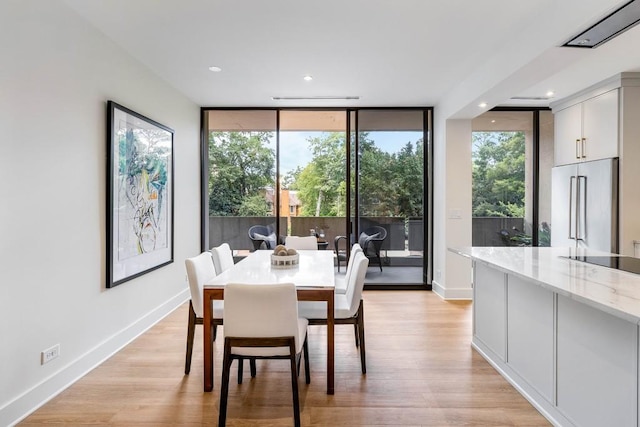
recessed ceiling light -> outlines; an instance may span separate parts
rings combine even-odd
[[[548,91],[546,94],[546,96],[550,98],[554,96],[555,95],[554,91]]]
[[[216,66],[210,66],[208,69],[213,72],[220,72],[223,70],[220,67]]]
[[[310,75],[306,75],[302,78],[306,81],[312,81],[313,79],[314,78]]]
[[[494,123],[497,121],[494,119],[490,121],[492,122],[490,123]]]
[[[478,104],[478,107],[483,108],[487,107],[488,104],[485,102],[480,102],[482,103]]]

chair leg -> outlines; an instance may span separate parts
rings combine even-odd
[[[309,360],[308,343],[307,336],[305,336],[305,340],[303,344],[303,350],[305,366],[305,378],[306,384],[310,384],[310,365]]]
[[[361,300],[357,315],[358,319],[358,330],[359,334],[360,346],[361,366],[362,374],[366,374],[366,362],[365,339],[364,314],[364,309],[363,300]]]
[[[293,399],[294,419],[294,423],[295,427],[300,427],[300,410],[299,401],[298,382],[295,349],[295,344],[291,342],[290,347],[290,355],[291,373],[292,391]]]
[[[195,329],[196,315],[193,309],[192,303],[190,300],[189,305],[188,325],[187,338],[186,350],[185,369],[185,375],[189,375],[190,371],[193,347]]]
[[[380,270],[381,272],[383,271],[382,267],[382,263],[380,255],[379,251],[378,253],[377,251],[376,255],[379,265]]]
[[[231,356],[231,347],[227,340],[225,340],[223,363],[222,381],[220,395],[219,418],[219,427],[224,427],[226,423],[226,417],[228,396],[229,382],[230,371],[232,359]]]
[[[237,377],[238,381],[238,384],[242,384],[243,368],[243,358],[239,358],[238,361],[238,373]]]
[[[359,335],[358,326],[357,322],[355,323],[354,324],[354,328],[355,342],[355,346],[358,347],[359,347]]]
[[[251,377],[254,378],[255,378],[256,374],[256,359],[254,358],[250,358],[250,367]]]

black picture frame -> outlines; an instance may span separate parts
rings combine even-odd
[[[169,264],[173,262],[174,219],[174,133],[172,129],[112,101],[107,101],[107,108],[107,262],[106,287],[111,288]]]

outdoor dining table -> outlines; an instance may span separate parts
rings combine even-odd
[[[327,394],[334,394],[334,290],[335,286],[334,273],[334,259],[332,251],[299,250],[299,264],[289,268],[280,268],[271,265],[271,250],[257,250],[246,257],[208,282],[203,285],[203,297],[204,311],[203,315],[204,363],[204,388],[206,392],[213,390],[213,346],[211,325],[212,311],[212,300],[224,300],[224,288],[227,283],[263,284],[282,283],[294,283],[296,287],[299,301],[323,301],[327,303]]]

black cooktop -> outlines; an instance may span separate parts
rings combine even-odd
[[[640,274],[640,259],[631,257],[619,256],[621,257],[605,256],[585,256],[572,255],[563,257],[569,259],[610,268],[616,269],[636,274]]]

